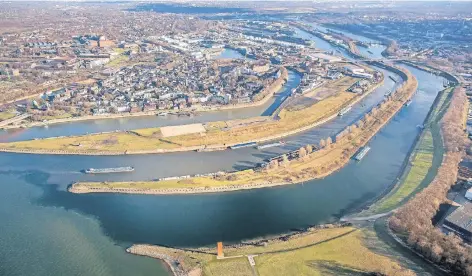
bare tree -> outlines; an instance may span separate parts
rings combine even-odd
[[[326,140],[326,146],[330,147],[329,146],[332,144],[332,138],[330,137],[329,136]]]
[[[313,148],[312,145],[309,144],[305,146],[307,154],[311,154],[313,152]]]
[[[323,139],[321,139],[319,143],[320,147],[323,148],[326,146],[326,141]]]
[[[282,155],[282,164],[285,168],[289,163],[289,162],[288,158],[286,154]]]
[[[306,157],[307,153],[306,149],[304,147],[300,147],[299,152],[299,157],[302,158]]]

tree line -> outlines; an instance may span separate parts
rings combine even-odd
[[[406,243],[427,258],[449,270],[455,275],[472,275],[472,247],[463,242],[461,238],[453,234],[446,235],[438,228],[433,225],[432,219],[437,213],[441,204],[447,202],[447,194],[451,187],[456,183],[459,164],[464,154],[467,144],[464,131],[464,125],[468,102],[464,89],[456,88],[453,94],[450,105],[441,122],[441,130],[444,141],[445,153],[443,161],[433,181],[422,191],[398,210],[389,220],[389,226],[395,232],[406,236]]]

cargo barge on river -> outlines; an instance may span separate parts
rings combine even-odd
[[[346,107],[341,110],[340,111],[338,114],[339,117],[341,117],[351,110],[351,106],[347,106],[349,107]]]
[[[87,174],[95,174],[112,173],[131,172],[135,171],[134,167],[117,167],[115,168],[100,168],[102,169],[90,168],[83,171]]]
[[[280,146],[285,144],[285,141],[281,141],[277,142],[268,144],[262,145],[257,146],[257,149],[260,150],[273,147]]]
[[[250,147],[257,146],[257,143],[255,142],[250,142],[246,143],[242,143],[231,146],[230,145],[230,149],[236,149]]]
[[[362,160],[365,156],[370,150],[371,148],[368,146],[366,146],[362,148],[354,158],[354,159],[358,161]]]

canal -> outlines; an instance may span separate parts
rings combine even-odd
[[[61,156],[0,153],[0,160],[0,254],[0,275],[45,275],[167,275],[166,269],[155,260],[125,254],[123,248],[133,243],[146,243],[176,246],[198,246],[212,244],[220,240],[231,242],[286,232],[292,229],[334,221],[345,214],[360,208],[394,182],[418,132],[417,125],[422,123],[438,92],[442,89],[443,79],[413,68],[407,67],[419,80],[419,89],[411,105],[402,109],[388,125],[378,133],[370,143],[372,149],[361,162],[351,162],[338,172],[324,179],[309,181],[301,185],[217,194],[161,196],[108,194],[69,194],[65,189],[71,182],[79,180],[122,180],[150,179],[167,176],[210,171],[240,169],[254,164],[267,157],[307,144],[336,133],[345,126],[353,122],[383,98],[384,94],[396,85],[386,76],[384,85],[353,108],[351,112],[320,127],[289,138],[285,146],[261,151],[249,148],[233,151],[197,153],[193,152],[159,155],[93,157],[89,156]],[[25,139],[120,129],[156,126],[162,118],[151,117],[114,120],[103,120],[51,126],[47,129],[37,128],[23,130],[14,138],[11,132],[2,134],[5,140]],[[103,167],[131,165],[136,167],[136,172],[124,175],[94,176],[80,174],[80,170],[89,167]],[[176,119],[171,124],[182,123],[196,118]],[[253,112],[260,116],[272,104]],[[336,50],[328,44],[324,50]],[[220,115],[224,118],[233,118],[228,115]],[[319,47],[323,44],[314,39]]]

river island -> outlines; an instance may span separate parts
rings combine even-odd
[[[256,168],[229,173],[222,172],[205,175],[174,177],[167,178],[156,181],[132,182],[88,182],[76,183],[69,187],[69,191],[75,193],[106,192],[152,194],[180,194],[221,192],[268,187],[304,182],[311,179],[322,178],[342,168],[359,149],[367,144],[370,139],[404,106],[416,91],[418,83],[415,77],[408,70],[391,66],[404,80],[404,84],[398,89],[385,97],[383,101],[357,122],[347,127],[334,138],[328,137],[315,146],[310,144],[289,155],[285,154],[270,161]]]

